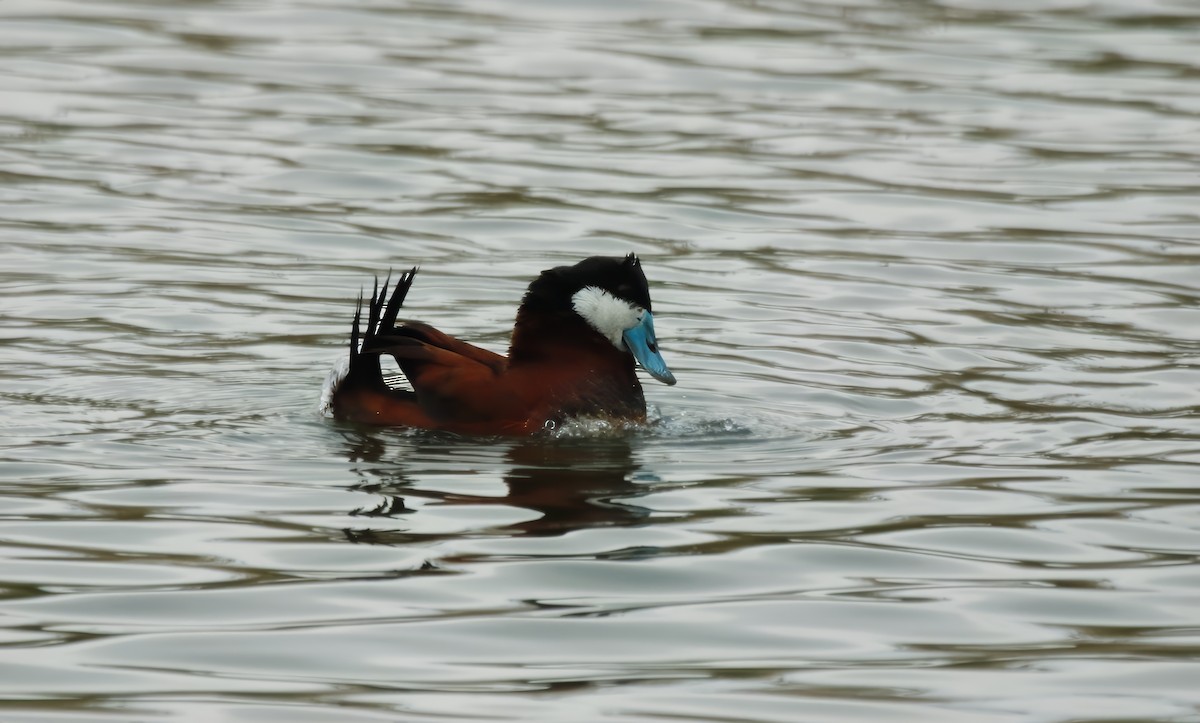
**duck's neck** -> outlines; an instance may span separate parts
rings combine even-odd
[[[633,368],[633,359],[631,355],[619,349],[593,329],[580,317],[572,312],[553,312],[539,311],[533,314],[523,306],[518,312],[510,344],[509,355],[510,364],[519,364],[558,360],[565,362],[573,358],[590,358],[603,361],[608,365]]]

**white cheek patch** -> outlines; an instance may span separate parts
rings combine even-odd
[[[573,309],[597,331],[608,339],[619,349],[626,349],[622,336],[623,332],[636,326],[642,319],[643,309],[617,297],[602,289],[589,286],[581,289],[572,296]]]

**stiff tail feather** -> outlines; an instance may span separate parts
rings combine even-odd
[[[381,287],[376,276],[371,297],[366,309],[366,324],[364,329],[363,322],[364,296],[361,292],[357,301],[349,336],[349,353],[345,363],[332,373],[323,392],[322,409],[325,413],[344,418],[357,418],[364,399],[415,400],[415,394],[407,389],[400,388],[404,380],[401,375],[383,373],[379,351],[373,349],[377,339],[391,331],[418,269],[414,267],[399,277],[389,297],[390,270]]]

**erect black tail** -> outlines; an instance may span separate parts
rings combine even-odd
[[[376,338],[392,329],[419,267],[414,267],[401,275],[388,299],[388,294],[391,272],[386,277],[381,288],[376,276],[368,309],[367,325],[365,331],[361,331],[363,296],[361,291],[358,299],[349,340],[349,370],[343,383],[357,384],[387,388],[381,371],[379,354],[368,352]]]

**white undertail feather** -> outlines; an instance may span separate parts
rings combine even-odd
[[[600,288],[589,286],[581,289],[572,296],[573,309],[597,331],[607,338],[619,349],[624,350],[623,332],[636,326],[641,321],[644,311],[641,307],[619,298]]]
[[[333,417],[333,397],[336,392],[349,373],[349,358],[342,352],[327,375],[322,388],[319,411],[325,417]]]

